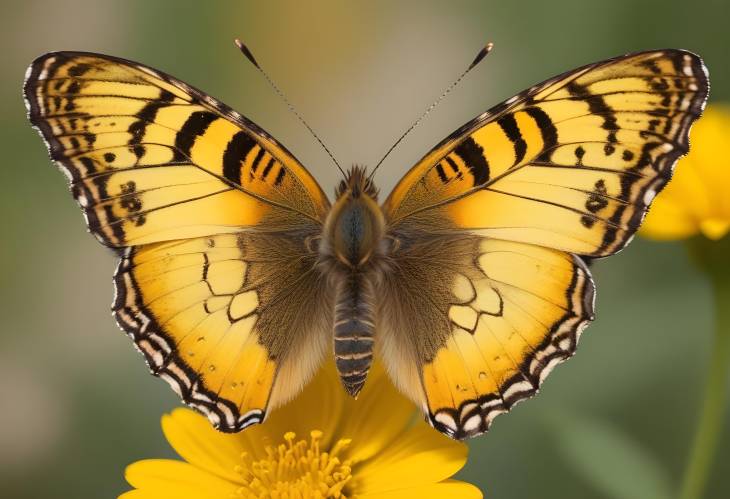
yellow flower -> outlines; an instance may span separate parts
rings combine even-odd
[[[249,428],[238,434],[224,434],[213,429],[205,418],[188,409],[177,409],[162,418],[162,429],[170,444],[185,461],[162,459],[137,461],[126,468],[126,479],[135,489],[121,495],[119,499],[337,498],[397,499],[430,498],[481,499],[482,493],[471,484],[448,479],[466,463],[467,446],[443,436],[423,422],[414,423],[413,404],[396,392],[381,369],[372,371],[363,391],[356,401],[346,395],[332,369],[323,369],[298,398],[276,411],[261,425]]]
[[[643,224],[641,232],[645,237],[661,240],[684,239],[700,233],[712,240],[720,240],[730,231],[730,106],[715,105],[708,107],[703,116],[692,128],[690,153],[678,163],[673,179],[664,190],[658,195]]]

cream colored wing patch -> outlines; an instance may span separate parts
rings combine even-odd
[[[590,274],[578,257],[542,247],[484,238],[479,245],[478,268],[482,275],[469,279],[465,274],[456,274],[452,282],[453,301],[448,307],[451,331],[447,340],[434,357],[423,363],[422,382],[427,400],[429,420],[437,429],[459,440],[486,432],[494,417],[507,411],[518,402],[534,395],[542,382],[555,365],[573,355],[581,332],[593,317],[594,289]]]
[[[386,280],[382,296],[379,329],[379,352],[398,387],[421,407],[434,427],[453,438],[462,439],[486,432],[496,415],[507,411],[516,403],[532,396],[553,367],[574,354],[581,331],[593,317],[594,286],[589,272],[579,257],[549,248],[464,234],[440,235],[397,234],[403,242],[394,256],[394,276]]]
[[[313,255],[301,256],[301,240],[241,233],[152,244],[126,250],[115,277],[117,294],[113,308],[118,323],[132,338],[154,374],[165,379],[187,404],[203,412],[219,430],[235,432],[264,419],[266,412],[298,392],[314,372],[326,348],[331,319],[318,277],[313,272]]]

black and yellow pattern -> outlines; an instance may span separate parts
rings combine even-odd
[[[579,257],[605,257],[622,249],[634,234],[654,197],[670,179],[676,160],[688,150],[689,127],[702,113],[708,92],[707,72],[698,56],[681,50],[660,50],[624,56],[580,68],[541,83],[478,116],[439,144],[405,175],[383,206],[393,233],[405,240],[439,234],[444,248],[419,256],[444,269],[439,281],[451,282],[451,295],[423,281],[419,297],[399,282],[392,291],[401,298],[391,316],[426,317],[415,330],[406,321],[396,324],[384,353],[390,368],[398,373],[402,388],[421,404],[435,428],[458,439],[485,433],[495,416],[535,394],[550,369],[573,354],[581,331],[593,317],[594,290],[590,274]],[[471,249],[463,250],[464,234],[484,238]],[[389,351],[411,348],[409,356],[387,355]],[[419,273],[405,267],[408,277]]]
[[[676,50],[643,52],[586,66],[541,83],[467,123],[425,156],[398,184],[384,206],[393,225],[410,216],[431,220],[445,217],[455,227],[476,231],[485,236],[542,245],[592,257],[607,256],[621,249],[638,227],[652,198],[669,181],[676,159],[688,151],[688,129],[701,112],[707,96],[707,80],[701,60],[693,54]]]
[[[264,418],[266,411],[287,400],[300,389],[314,371],[324,351],[327,314],[313,314],[313,309],[287,304],[294,297],[302,304],[318,303],[325,299],[312,268],[315,256],[306,248],[305,239],[318,234],[330,204],[316,182],[288,151],[254,123],[209,96],[169,76],[134,62],[97,54],[62,52],[42,55],[29,68],[24,89],[30,118],[45,140],[52,157],[68,177],[72,193],[83,210],[90,231],[104,244],[119,249],[123,257],[115,278],[117,295],[113,309],[118,322],[145,356],[152,373],[165,379],[186,403],[204,412],[221,431],[237,431]]]
[[[678,49],[637,53],[592,64],[547,80],[487,111],[446,138],[408,172],[381,207],[376,189],[362,168],[354,167],[339,187],[334,209],[314,179],[285,148],[248,119],[189,85],[143,65],[103,55],[60,51],[42,56],[29,67],[24,90],[31,122],[39,129],[53,158],[65,173],[92,233],[103,243],[118,250],[122,258],[115,276],[117,294],[112,308],[119,324],[132,338],[154,374],[165,379],[187,404],[200,410],[222,431],[237,431],[263,420],[267,412],[296,394],[317,369],[327,349],[333,349],[343,385],[355,397],[365,382],[374,352],[383,359],[396,385],[421,407],[434,427],[453,438],[468,438],[487,431],[494,418],[534,394],[553,367],[574,354],[582,330],[593,318],[594,285],[582,258],[608,256],[622,249],[634,234],[654,196],[669,182],[676,159],[687,151],[689,128],[703,110],[708,91],[707,75],[699,56]]]
[[[590,274],[580,258],[548,248],[487,238],[477,241],[475,252],[478,256],[474,272],[459,273],[454,276],[451,290],[452,297],[444,310],[449,320],[450,333],[441,347],[423,363],[422,381],[432,424],[441,431],[459,439],[486,432],[495,417],[509,410],[513,405],[533,395],[554,366],[573,355],[582,331],[593,318],[594,287]],[[468,269],[466,262],[461,268]]]
[[[87,218],[89,229],[104,244],[117,247],[236,231],[243,227],[288,225],[302,217],[320,223],[329,206],[326,197],[310,174],[282,146],[256,125],[223,104],[184,83],[145,66],[113,57],[82,53],[62,52],[43,55],[30,66],[25,87],[30,119],[47,142],[51,156],[69,177],[72,191]]]

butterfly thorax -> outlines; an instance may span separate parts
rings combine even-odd
[[[346,178],[341,182],[336,191],[336,201],[327,218],[325,225],[325,245],[327,252],[333,256],[340,264],[351,269],[355,269],[365,267],[376,253],[383,235],[385,226],[383,214],[377,202],[377,191],[372,183],[365,175],[365,170],[355,165],[348,173]]]
[[[364,168],[354,166],[336,189],[336,200],[326,219],[320,252],[320,259],[329,274],[335,294],[335,310],[333,335],[336,365],[345,389],[353,396],[357,396],[363,385],[372,361],[375,326],[374,277],[378,264],[384,255],[385,220],[381,209],[377,202],[377,190],[366,176]]]

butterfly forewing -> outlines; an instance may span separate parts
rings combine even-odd
[[[303,216],[319,222],[327,211],[328,201],[314,180],[288,152],[260,128],[218,101],[169,76],[133,62],[95,54],[61,52],[43,55],[30,66],[25,86],[30,121],[38,128],[47,144],[52,157],[69,177],[72,191],[85,214],[90,230],[105,244],[117,247],[234,231],[260,225],[287,227]]]
[[[465,125],[422,159],[396,187],[384,206],[394,224],[409,216],[470,230],[486,236],[543,245],[587,256],[607,256],[622,248],[637,228],[651,200],[669,180],[676,160],[688,150],[688,130],[703,108],[708,88],[704,65],[696,55],[675,49],[640,53],[589,65],[549,80],[509,100]]]

